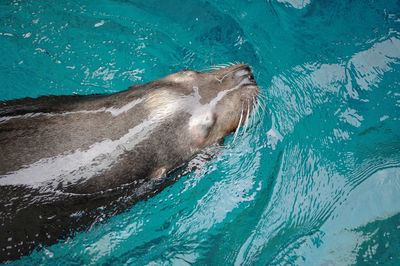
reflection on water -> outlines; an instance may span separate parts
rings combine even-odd
[[[149,81],[185,68],[201,70],[215,64],[239,61],[251,64],[268,104],[259,124],[245,133],[231,146],[232,136],[216,159],[204,165],[201,171],[186,176],[151,199],[137,204],[128,211],[56,245],[40,250],[14,264],[42,263],[51,265],[65,263],[186,264],[298,264],[311,265],[330,264],[399,263],[400,228],[400,207],[397,200],[400,190],[400,8],[396,0],[358,1],[227,1],[120,1],[105,0],[100,2],[13,1],[0,4],[0,42],[2,53],[0,63],[1,99],[48,94],[60,94],[112,92],[124,89],[130,85]]]

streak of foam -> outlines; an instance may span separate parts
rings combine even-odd
[[[400,63],[400,41],[397,37],[393,37],[388,39],[381,42],[375,44],[369,49],[365,51],[360,52],[354,55],[349,62],[347,68],[350,69],[354,69],[354,78],[359,87],[364,90],[371,90],[372,87],[377,86],[382,79],[383,74],[391,70],[392,69],[391,65]]]
[[[283,3],[289,5],[294,8],[299,9],[305,8],[307,6],[311,3],[311,0],[277,0],[278,2]]]

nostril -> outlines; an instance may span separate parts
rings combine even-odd
[[[254,76],[251,72],[250,72],[247,77],[249,77],[247,78],[251,81],[255,81]]]
[[[254,76],[249,67],[246,66],[246,67],[241,68],[234,73],[234,77],[238,83],[239,82],[246,80],[246,81],[251,83],[255,83],[255,79]]]

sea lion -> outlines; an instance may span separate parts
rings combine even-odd
[[[110,95],[70,96],[45,96],[34,99],[29,98],[0,102],[0,253],[0,261],[11,260],[30,253],[36,247],[52,244],[102,219],[122,210],[138,200],[160,191],[167,183],[168,177],[206,147],[218,142],[243,124],[254,106],[259,91],[249,66],[240,64],[208,72],[182,71],[149,83]]]

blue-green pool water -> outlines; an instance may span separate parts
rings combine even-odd
[[[74,94],[109,93],[125,89],[130,85],[144,83],[183,69],[202,70],[212,65],[239,61],[251,64],[268,104],[260,123],[224,149],[217,157],[195,173],[189,174],[157,195],[104,222],[63,242],[38,251],[10,264],[15,265],[82,265],[189,265],[328,265],[371,264],[400,265],[400,2],[395,0],[275,0],[253,1],[220,0],[200,1],[150,0],[50,1],[14,1],[0,2],[0,100],[48,94]]]

